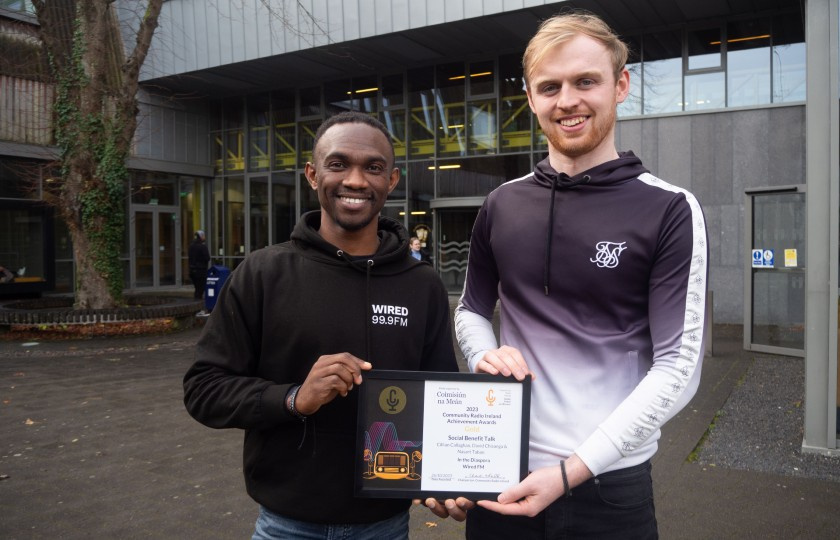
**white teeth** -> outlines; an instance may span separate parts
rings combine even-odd
[[[569,119],[565,119],[560,121],[560,124],[567,127],[571,127],[579,124],[585,121],[585,117],[574,117],[576,118]]]
[[[366,201],[365,200],[365,199],[342,197],[342,201],[353,204],[360,204]]]

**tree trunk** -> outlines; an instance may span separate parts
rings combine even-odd
[[[93,251],[88,244],[87,236],[70,227],[70,232],[73,243],[73,248],[76,271],[75,307],[81,309],[107,309],[115,306],[116,302],[102,300],[112,298],[107,282],[96,269],[95,261],[92,255]]]
[[[41,39],[51,59],[51,69],[57,87],[55,109],[56,143],[60,150],[61,181],[46,200],[57,202],[58,212],[67,225],[72,239],[76,272],[76,293],[75,304],[77,308],[111,308],[121,303],[124,280],[120,256],[124,242],[125,189],[128,179],[126,164],[137,123],[139,72],[148,52],[160,12],[163,0],[149,0],[140,16],[134,48],[124,58],[119,22],[113,10],[113,0],[32,0],[40,23]]]

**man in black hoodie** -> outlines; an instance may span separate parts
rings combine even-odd
[[[363,383],[363,371],[373,368],[436,371],[458,371],[452,343],[448,296],[434,269],[409,256],[407,233],[398,222],[378,215],[399,179],[391,138],[380,122],[363,113],[347,112],[332,117],[322,124],[315,136],[313,161],[306,165],[305,175],[318,196],[321,210],[303,215],[289,241],[254,252],[228,278],[196,347],[196,361],[184,378],[185,404],[191,416],[209,427],[245,429],[244,470],[247,493],[261,505],[254,538],[308,537],[407,538],[409,500],[354,498],[354,480],[357,403],[356,386]],[[377,315],[386,312],[403,314],[399,317]]]
[[[199,229],[194,235],[194,239],[191,243],[188,250],[188,254],[189,276],[194,285],[194,299],[199,299],[203,298],[204,290],[206,285],[208,270],[208,264],[210,260],[209,251],[205,243],[205,232]]]

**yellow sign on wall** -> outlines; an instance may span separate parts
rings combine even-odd
[[[784,263],[786,268],[794,267],[798,267],[797,260],[797,249],[784,249]]]

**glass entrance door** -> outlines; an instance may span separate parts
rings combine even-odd
[[[805,326],[805,272],[807,263],[805,245],[805,186],[787,186],[785,187],[751,190],[747,192],[747,244],[750,254],[745,283],[745,298],[744,349],[795,356],[804,356]]]
[[[176,286],[179,262],[178,228],[178,218],[177,209],[152,208],[133,209],[132,216],[131,239],[133,250],[131,280],[132,288]]]
[[[460,294],[463,289],[467,267],[469,248],[469,243],[474,223],[478,213],[478,208],[439,208],[436,212],[438,224],[436,230],[436,255],[438,263],[438,270],[442,280],[450,293]]]

